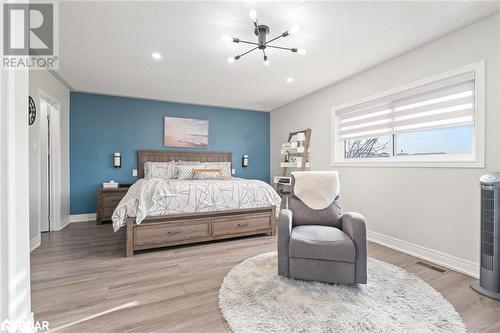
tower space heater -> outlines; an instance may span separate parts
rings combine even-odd
[[[493,173],[484,175],[480,177],[481,197],[481,203],[480,207],[481,211],[480,217],[481,221],[480,254],[480,280],[472,283],[471,287],[478,292],[493,299],[500,300],[500,173]]]

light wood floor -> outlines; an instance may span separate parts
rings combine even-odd
[[[62,231],[42,235],[42,245],[31,254],[32,306],[36,320],[48,320],[52,332],[230,332],[218,309],[218,289],[226,273],[236,264],[247,258],[263,252],[275,251],[277,238],[268,236],[254,237],[144,252],[129,258],[123,256],[124,232],[113,233],[110,223],[98,226],[91,222],[71,224]],[[468,288],[472,278],[452,271],[441,273],[416,264],[417,259],[384,247],[369,243],[369,256],[397,265],[419,276],[439,291],[453,304],[464,320],[471,332],[500,332],[500,302],[480,296]]]

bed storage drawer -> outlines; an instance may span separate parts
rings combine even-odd
[[[178,222],[167,223],[159,225],[155,224],[147,225],[141,225],[141,227],[135,229],[134,242],[135,245],[140,245],[180,241],[206,237],[210,237],[210,220],[198,220],[200,221]]]
[[[238,216],[223,218],[216,219],[212,220],[212,235],[216,236],[261,231],[271,230],[271,216],[268,214],[261,214],[263,215],[249,216],[251,217],[243,216]]]
[[[251,235],[264,234],[275,235],[275,207],[267,207],[260,209],[252,209],[229,212],[213,212],[205,213],[201,217],[200,214],[186,214],[179,216],[166,216],[150,217],[146,219],[140,224],[135,224],[135,217],[127,218],[126,245],[126,256],[130,256],[134,255],[134,251],[161,247],[210,241]]]

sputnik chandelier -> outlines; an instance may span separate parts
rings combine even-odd
[[[258,24],[257,17],[257,12],[254,10],[250,10],[249,15],[253,22],[254,28],[254,32],[257,37],[257,42],[248,41],[237,38],[232,38],[226,35],[222,37],[224,41],[228,42],[249,44],[255,46],[255,47],[241,54],[228,58],[228,62],[232,63],[244,56],[256,50],[261,50],[263,54],[264,65],[269,66],[269,60],[265,50],[268,48],[278,49],[288,51],[302,55],[306,53],[306,49],[288,48],[274,45],[270,45],[270,43],[285,37],[296,34],[301,29],[297,26],[294,26],[290,29],[275,37],[267,41],[267,36],[270,32],[270,28],[266,25]]]

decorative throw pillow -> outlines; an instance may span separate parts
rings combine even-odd
[[[178,170],[178,165],[201,165],[201,162],[197,161],[187,161],[179,160],[176,162],[175,169],[174,178],[178,178],[179,171]]]
[[[178,180],[190,180],[193,174],[193,170],[195,171],[194,176],[192,179],[196,180],[209,179],[221,179],[221,177],[225,179],[225,177],[222,172],[221,168],[206,168],[201,164],[196,165],[177,165],[178,175]]]
[[[158,178],[167,179],[171,179],[175,178],[176,174],[176,167],[175,162],[171,161],[172,162],[145,162],[144,167],[144,171],[145,179]]]
[[[195,170],[194,179],[217,179],[222,180],[226,179],[223,174],[221,169],[216,168],[215,170],[214,168],[208,169],[204,168],[202,169],[193,169]]]
[[[231,172],[231,163],[229,162],[202,162],[203,168],[208,169],[221,169],[223,175],[225,179],[231,178],[232,173]]]
[[[202,168],[201,164],[192,164],[188,165],[182,164],[178,164],[177,167],[178,175],[178,179],[181,180],[189,180],[191,176],[193,168],[194,169],[198,169]]]

